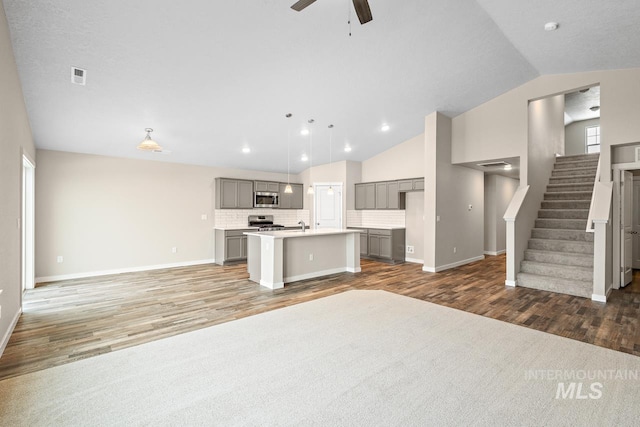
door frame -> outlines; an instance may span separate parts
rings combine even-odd
[[[21,290],[23,291],[35,288],[35,163],[27,153],[23,152],[21,170],[22,170],[20,231],[21,239]]]
[[[316,229],[317,207],[317,198],[319,194],[318,187],[322,187],[329,186],[333,187],[334,191],[339,191],[341,195],[339,199],[340,203],[340,228],[344,228],[344,209],[345,203],[344,199],[345,195],[343,189],[343,182],[320,182],[313,184],[314,193],[313,200],[313,214],[312,227],[310,226],[312,229]]]
[[[631,162],[625,163],[612,164],[613,185],[612,220],[612,269],[612,289],[621,289],[621,278],[620,269],[622,265],[620,245],[621,245],[620,231],[621,223],[620,201],[621,199],[621,174],[625,171],[629,171],[640,170],[640,162]]]

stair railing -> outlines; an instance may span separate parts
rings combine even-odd
[[[592,234],[595,230],[594,221],[593,223],[594,206],[596,198],[596,187],[600,180],[600,175],[601,161],[599,157],[595,178],[593,186],[593,191],[589,211],[586,227],[586,232],[591,232]]]

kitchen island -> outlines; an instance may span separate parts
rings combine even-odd
[[[247,247],[247,267],[251,280],[271,289],[283,288],[286,283],[343,272],[360,273],[360,231],[349,229],[319,229],[304,231],[300,230],[253,232],[245,232],[248,238]]]

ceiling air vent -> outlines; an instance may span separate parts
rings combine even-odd
[[[499,161],[495,162],[491,162],[478,164],[478,166],[485,167],[485,168],[502,167],[509,165],[509,163],[502,161]]]
[[[74,84],[81,85],[85,85],[86,83],[86,70],[75,67],[72,67],[71,70],[72,71],[71,76],[71,82]]]

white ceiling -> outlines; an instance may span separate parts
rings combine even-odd
[[[592,119],[600,117],[600,110],[592,111],[591,107],[600,107],[600,86],[596,86],[565,94],[565,125],[574,122]]]
[[[38,148],[187,163],[281,172],[287,171],[287,131],[291,128],[291,172],[298,172],[310,166],[299,158],[309,152],[310,140],[298,134],[309,118],[314,118],[312,164],[329,163],[329,123],[333,124],[333,160],[365,160],[424,131],[424,117],[436,110],[453,117],[542,74],[589,70],[640,67],[640,10],[637,0],[544,0],[536,2],[507,0],[407,0],[400,2],[369,0],[374,20],[362,27],[353,13],[352,37],[348,37],[348,0],[319,0],[300,13],[289,9],[294,0],[177,1],[157,0],[118,0],[102,1],[70,0],[3,0],[35,142]],[[171,154],[143,153],[134,148],[145,137],[144,128],[154,127],[153,137]],[[87,86],[70,84],[71,65],[87,69]],[[543,31],[545,21],[558,20],[560,29],[551,33]],[[391,126],[388,132],[379,131],[383,122]],[[347,142],[354,149],[348,154],[342,150]],[[240,152],[245,145],[251,148],[250,155]]]

